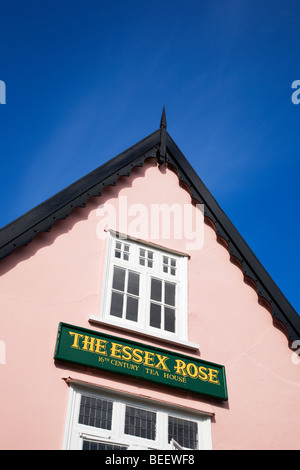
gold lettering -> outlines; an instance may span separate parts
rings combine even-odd
[[[208,380],[208,377],[206,372],[207,370],[208,369],[202,366],[200,368],[199,366],[198,372],[199,370],[199,375],[198,375],[201,380],[206,381]]]
[[[134,349],[133,351],[133,355],[132,360],[137,363],[142,363],[143,361],[143,356],[142,358],[143,351],[139,349]]]
[[[158,354],[157,353],[157,357],[159,361],[155,366],[155,368],[164,370],[169,372],[169,370],[165,363],[165,361],[169,358],[166,356],[162,356]]]
[[[145,369],[146,373],[152,375],[159,376],[159,372],[155,370],[151,369],[149,369],[145,367]]]
[[[167,379],[175,381],[180,382],[186,383],[186,378],[184,377],[179,377],[175,375],[166,373],[164,373],[164,378],[168,378]]]
[[[132,357],[131,350],[132,352],[132,348],[128,346],[124,346],[122,352],[122,359],[128,361],[130,361]]]
[[[93,352],[94,348],[95,337],[84,336],[83,345],[82,350],[88,350],[92,352]]]
[[[154,360],[155,354],[148,351],[145,351],[144,354],[144,364],[147,366],[154,367]]]
[[[95,349],[95,353],[96,353],[107,356],[106,346],[108,342],[109,341],[107,341],[97,338],[96,340]]]
[[[78,343],[79,343],[79,338],[84,336],[84,335],[77,333],[69,331],[69,334],[72,336],[74,336],[74,340],[73,345],[70,346],[73,348],[80,349],[80,347]]]
[[[117,343],[114,343],[112,342],[111,354],[110,355],[115,358],[120,359],[121,359],[122,347],[122,345]]]
[[[209,382],[217,384],[221,384],[220,383],[217,377],[219,372],[218,370],[210,369],[209,370],[208,374],[209,378]]]
[[[186,368],[186,363],[184,361],[180,360],[175,360],[176,364],[175,368],[175,372],[178,374],[185,376],[187,375],[187,373],[184,369]]]
[[[196,365],[192,363],[189,363],[187,366],[187,371],[188,375],[192,378],[196,378],[198,375],[198,370]],[[191,370],[193,367],[193,373]]]

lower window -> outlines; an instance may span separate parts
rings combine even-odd
[[[211,441],[210,420],[208,416],[184,412],[175,408],[168,407],[141,400],[134,400],[118,394],[98,393],[94,391],[71,386],[70,398],[64,448],[69,449],[96,450],[158,449],[164,450],[173,449],[185,449],[190,450],[211,449]]]

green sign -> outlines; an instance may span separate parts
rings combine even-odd
[[[58,333],[55,354],[55,359],[67,361],[89,367],[129,376],[188,391],[211,396],[223,400],[228,400],[224,366],[201,360],[189,356],[181,355],[162,349],[148,346],[109,335],[71,325],[60,323]]]

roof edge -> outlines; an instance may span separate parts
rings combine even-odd
[[[67,218],[73,209],[77,207],[84,207],[88,199],[94,196],[101,196],[103,188],[108,185],[115,185],[120,176],[129,176],[133,167],[143,166],[146,159],[150,157],[158,158],[159,165],[165,162],[176,169],[179,181],[189,188],[191,199],[199,202],[204,205],[204,216],[211,221],[216,231],[216,235],[225,241],[231,256],[239,261],[245,277],[251,279],[259,297],[267,302],[274,320],[278,320],[285,327],[288,339],[290,342],[300,339],[300,317],[289,302],[249,247],[243,238],[220,207],[214,198],[166,130],[161,128],[148,136],[69,186],[7,225],[0,230],[0,260],[12,253],[18,247],[26,245],[40,232],[49,231],[56,220]]]
[[[87,201],[90,197],[97,196],[101,196],[103,188],[108,185],[116,185],[117,179],[121,176],[129,176],[133,167],[143,165],[145,159],[151,156],[155,157],[159,148],[160,138],[160,130],[157,130],[145,138],[83,177],[13,221],[0,230],[0,260],[12,253],[16,248],[27,244],[39,233],[45,231],[49,231],[56,220],[67,218],[71,212],[76,207],[85,207]]]
[[[276,322],[277,319],[282,323],[286,330],[289,341],[294,341],[300,338],[300,317],[281,291],[235,227],[227,216],[220,207],[212,195],[171,137],[167,132],[167,148],[169,152],[166,159],[167,163],[175,166],[177,171],[179,180],[189,187],[191,198],[199,202],[204,205],[204,216],[211,220],[215,228],[216,235],[224,240],[228,246],[228,250],[231,256],[237,259],[242,267],[243,274],[252,280],[255,286],[258,297],[264,299],[269,304],[272,316]]]

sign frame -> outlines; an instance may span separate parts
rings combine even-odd
[[[175,352],[123,338],[118,337],[105,333],[61,322],[58,328],[54,357],[55,360],[63,361],[102,371],[132,377],[161,385],[215,398],[221,400],[227,401],[228,399],[225,369],[223,365],[218,364]]]

